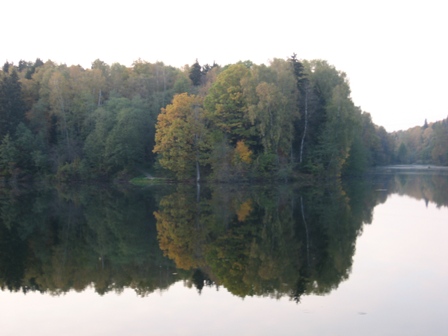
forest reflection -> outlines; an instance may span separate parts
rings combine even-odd
[[[397,193],[440,206],[448,206],[448,177],[438,174],[396,174],[377,174],[363,180],[304,187],[292,185],[259,186],[239,185],[178,185],[135,190],[120,190],[94,186],[71,188],[30,188],[0,189],[0,284],[3,290],[28,292],[33,291],[57,295],[73,290],[80,291],[92,286],[98,294],[121,291],[125,288],[133,288],[138,294],[143,296],[181,281],[199,291],[205,286],[222,286],[239,297],[252,296],[287,297],[298,302],[303,295],[329,293],[350,276],[356,241],[364,225],[372,222],[373,210],[376,205],[387,200],[388,195]]]

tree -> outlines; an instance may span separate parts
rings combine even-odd
[[[197,58],[196,61],[192,66],[190,70],[189,77],[192,82],[194,86],[198,86],[201,84],[202,76],[201,66],[199,64]]]
[[[129,80],[131,69],[129,69],[125,66],[118,63],[113,63],[110,68],[110,74],[108,82],[110,91],[112,95],[119,97],[128,97],[128,92],[130,91],[128,88],[130,84]]]
[[[399,148],[398,151],[398,158],[399,162],[403,164],[408,163],[408,151],[406,145],[403,143],[401,143]]]
[[[304,147],[308,129],[309,111],[309,101],[310,97],[309,82],[307,78],[303,64],[297,59],[297,55],[294,53],[288,60],[292,66],[297,88],[299,93],[297,101],[297,106],[303,116],[303,120],[301,128],[301,135],[299,155],[299,163],[302,164],[303,160]]]
[[[347,85],[342,84],[335,87],[329,104],[327,108],[327,118],[322,135],[318,153],[318,158],[323,165],[326,174],[336,176],[340,175],[341,170],[349,155],[350,148],[352,144],[354,132],[354,127],[356,123],[355,114],[356,110],[349,96],[349,89]]]
[[[15,175],[15,168],[17,167],[18,155],[19,154],[12,139],[8,132],[3,138],[0,145],[0,167],[2,172],[8,175],[13,176]]]
[[[244,141],[238,141],[236,146],[235,151],[236,160],[244,163],[249,164],[252,162],[252,152],[247,145],[245,145]]]
[[[225,70],[219,74],[215,82],[210,89],[204,101],[204,106],[209,113],[214,126],[225,134],[228,138],[231,145],[234,147],[239,140],[246,140],[247,145],[251,142],[250,139],[255,133],[255,128],[249,118],[247,103],[243,91],[242,81],[246,76],[250,76],[249,68],[241,62],[230,66]]]
[[[91,68],[93,70],[87,73],[90,75],[91,80],[89,82],[90,85],[94,86],[94,97],[98,97],[97,102],[97,106],[101,106],[104,100],[105,100],[106,82],[110,75],[110,66],[104,62],[98,59],[93,62]]]
[[[172,103],[163,108],[156,125],[156,130],[155,139],[156,143],[153,152],[159,154],[159,161],[162,166],[174,172],[179,179],[184,179],[191,178],[195,170],[197,182],[200,178],[200,166],[205,164],[207,155],[208,137],[208,133],[205,124],[206,119],[204,111],[202,107],[202,98],[184,93],[174,96]]]
[[[352,143],[350,149],[349,157],[345,164],[344,173],[349,175],[362,173],[370,166],[374,165],[373,158],[373,149],[379,145],[379,140],[376,134],[375,127],[372,121],[369,113],[359,113],[357,120]]]
[[[34,172],[35,162],[34,158],[35,152],[39,150],[39,142],[35,138],[31,132],[29,128],[22,123],[20,123],[17,128],[15,138],[15,145],[18,151],[17,159],[18,165],[21,169],[27,172]]]
[[[295,81],[289,62],[279,59],[275,59],[271,62],[269,67],[261,66],[253,66],[251,69],[251,76],[248,76],[249,80],[243,80],[243,86],[246,100],[248,101],[249,116],[257,131],[257,137],[262,145],[265,154],[274,154],[277,158],[277,162],[281,158],[286,159],[291,154],[294,131],[294,124],[299,117],[298,104],[297,106],[298,92]]]
[[[95,110],[91,118],[94,128],[85,141],[84,150],[88,166],[92,169],[93,173],[101,175],[116,173],[126,169],[131,171],[138,167],[143,166],[149,154],[149,150],[147,150],[147,145],[153,135],[151,131],[150,122],[147,111],[140,97],[136,97],[132,100],[125,98],[112,98],[103,106]]]
[[[105,158],[108,165],[113,172],[119,171],[125,169],[132,171],[138,166],[142,167],[149,156],[149,151],[146,150],[148,144],[154,136],[150,126],[149,114],[140,97],[135,97],[133,100],[128,102],[128,107],[124,107],[119,110],[116,116],[115,124],[107,137],[105,147]]]
[[[0,137],[3,138],[8,133],[13,134],[19,123],[25,121],[25,117],[26,107],[22,95],[21,84],[17,73],[14,69],[11,74],[4,76],[0,83]]]
[[[350,97],[350,88],[345,74],[337,70],[326,62],[321,60],[315,60],[304,63],[309,81],[309,87],[306,92],[308,96],[308,104],[306,141],[308,146],[302,151],[304,166],[313,172],[334,176],[339,176],[343,166],[348,157],[354,134],[354,129],[359,112],[354,105]],[[303,132],[299,141],[301,149],[304,138]]]
[[[442,121],[437,123],[434,128],[434,145],[431,153],[433,162],[436,164],[444,165],[448,165],[448,118]]]
[[[11,66],[13,66],[13,64],[12,64],[7,61],[8,62],[5,62],[2,68],[2,70],[4,73],[8,73]]]

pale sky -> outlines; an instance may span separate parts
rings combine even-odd
[[[150,62],[160,61],[176,67],[194,63],[197,58],[201,64],[216,62],[223,65],[241,60],[250,60],[257,64],[267,63],[274,58],[288,58],[294,51],[300,59],[325,59],[339,70],[346,72],[350,81],[354,103],[372,115],[373,121],[391,131],[422,125],[426,119],[430,122],[448,118],[448,47],[446,42],[448,33],[448,3],[443,0],[410,1],[378,0],[374,1],[328,0],[299,1],[281,0],[260,2],[240,0],[214,1],[191,0],[125,1],[80,0],[76,1],[25,0],[18,2],[9,1],[1,6],[0,30],[2,34],[0,53],[1,65],[6,61],[17,63],[22,59],[32,62],[38,57],[45,61],[49,59],[58,63],[79,64],[88,68],[97,57],[109,64],[116,62],[129,66],[138,58]]]

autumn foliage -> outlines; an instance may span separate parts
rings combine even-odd
[[[159,62],[151,63],[139,60],[129,67],[116,63],[110,65],[96,59],[88,69],[75,65],[58,64],[38,59],[34,62],[5,63],[0,71],[0,176],[13,180],[48,177],[60,181],[124,178],[142,174],[173,177],[179,180],[202,180],[229,181],[278,179],[289,180],[304,173],[308,176],[337,176],[361,173],[368,167],[396,163],[448,164],[446,120],[422,125],[405,131],[389,134],[381,127],[373,124],[369,114],[362,111],[351,99],[347,75],[323,60],[300,60],[294,55],[288,59],[274,59],[267,64],[258,65],[248,61],[223,66],[195,64],[178,69]]]

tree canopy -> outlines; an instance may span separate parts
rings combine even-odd
[[[417,163],[448,164],[446,120],[434,123],[425,122],[407,131],[388,133],[381,127],[373,124],[370,115],[355,105],[350,96],[350,87],[346,74],[323,60],[301,60],[294,54],[288,59],[274,59],[268,64],[257,65],[249,60],[223,66],[194,63],[179,69],[158,62],[152,63],[138,59],[130,68],[117,63],[109,65],[97,58],[88,69],[38,59],[34,62],[4,63],[0,76],[0,175],[12,180],[40,176],[55,177],[60,180],[111,178],[137,175],[146,172],[183,179],[245,180],[252,179],[293,179],[305,174],[323,177],[333,177],[361,173],[370,166],[394,163]]]

